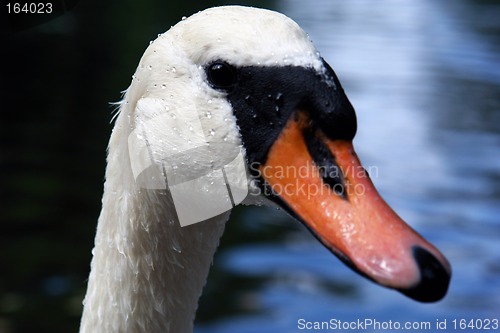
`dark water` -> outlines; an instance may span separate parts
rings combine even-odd
[[[259,207],[237,208],[230,219],[200,304],[196,332],[308,332],[297,327],[297,321],[360,320],[432,322],[447,320],[449,333],[454,318],[500,318],[500,19],[500,2],[481,0],[434,1],[430,0],[376,1],[287,0],[252,4],[281,11],[296,20],[309,34],[324,57],[336,71],[357,112],[359,124],[355,145],[363,164],[369,168],[376,187],[399,214],[447,255],[453,267],[453,279],[447,298],[436,304],[418,304],[395,292],[376,286],[347,269],[305,230],[281,211]],[[77,332],[97,215],[100,209],[105,152],[110,130],[111,108],[108,103],[120,99],[119,91],[127,87],[138,61],[148,42],[184,16],[219,2],[196,4],[157,2],[136,4],[131,1],[110,1],[100,4],[82,0],[72,12],[37,28],[5,34],[1,82],[2,194],[0,244],[0,333],[35,332]],[[350,332],[386,331],[365,329]]]

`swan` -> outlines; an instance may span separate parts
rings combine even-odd
[[[90,273],[80,327],[81,333],[142,332],[192,333],[197,303],[202,291],[230,209],[208,214],[206,219],[181,225],[180,216],[207,208],[196,195],[206,191],[210,202],[232,200],[230,207],[236,203],[277,205],[308,227],[321,243],[356,272],[383,286],[397,290],[418,301],[431,302],[439,300],[446,294],[451,273],[449,262],[438,250],[402,221],[377,193],[367,173],[361,166],[351,143],[357,129],[355,113],[333,70],[320,55],[304,31],[293,21],[282,14],[267,10],[237,6],[209,8],[181,21],[151,43],[144,53],[121,103],[109,142],[102,208],[98,221]],[[205,176],[205,181],[177,206],[169,178],[176,168],[195,169],[200,165],[216,169],[225,168],[236,160],[224,179],[234,178],[233,199],[228,196],[229,186],[219,186],[221,173]],[[183,155],[174,153],[180,147],[184,150],[197,140],[201,147]],[[148,146],[133,148],[141,137]]]

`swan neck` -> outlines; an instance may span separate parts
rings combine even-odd
[[[80,329],[80,333],[93,333],[162,332],[191,333],[198,301],[205,283],[212,260],[229,213],[211,219],[188,227],[180,227],[177,221],[171,198],[167,190],[147,190],[138,188],[134,182],[128,159],[126,112],[120,112],[110,141],[103,198],[103,204],[98,223],[94,249]]]

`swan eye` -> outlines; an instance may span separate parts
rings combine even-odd
[[[210,83],[214,88],[227,90],[231,88],[236,82],[236,72],[234,68],[230,65],[224,62],[217,62],[210,64],[207,68],[207,76]]]

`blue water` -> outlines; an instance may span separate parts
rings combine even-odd
[[[256,311],[228,316],[197,326],[197,333],[254,332],[329,332],[334,330],[299,330],[298,319],[313,321],[373,319],[380,321],[430,322],[435,330],[436,320],[447,320],[447,332],[462,331],[453,329],[451,320],[465,318],[500,318],[500,19],[500,2],[411,0],[407,1],[374,1],[286,0],[274,8],[293,18],[308,32],[323,56],[336,71],[358,115],[358,130],[355,146],[364,165],[370,168],[374,183],[384,197],[403,218],[442,251],[452,263],[453,277],[449,292],[443,301],[433,304],[420,304],[392,291],[377,286],[347,269],[302,228],[291,229],[282,239],[272,242],[248,242],[231,246],[217,257],[215,263],[231,274],[262,279],[266,282],[242,298],[241,303]],[[294,224],[280,211],[258,207],[246,210],[228,223],[238,223],[249,229]],[[390,332],[389,328],[364,331]],[[363,332],[357,329],[346,332]]]

